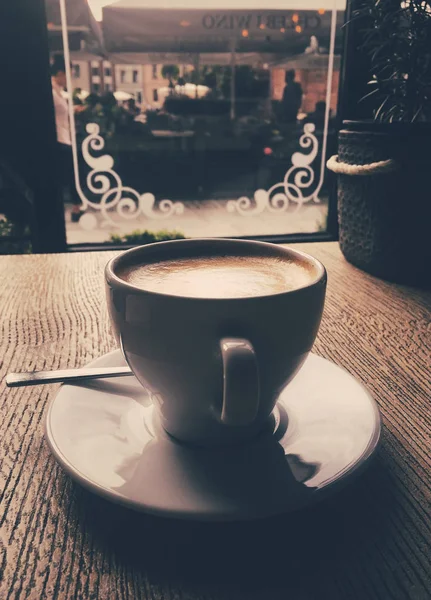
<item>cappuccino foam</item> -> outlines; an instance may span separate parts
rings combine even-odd
[[[191,257],[160,261],[142,265],[135,265],[121,269],[118,276],[130,284],[145,290],[164,294],[200,298],[241,298],[276,294],[308,285],[314,278],[310,269],[304,264],[277,257],[251,256],[233,256],[217,256]]]

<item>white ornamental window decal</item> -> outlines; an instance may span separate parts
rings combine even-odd
[[[87,176],[87,186],[91,193],[102,197],[99,202],[92,202],[85,197],[80,187],[80,194],[84,209],[89,206],[100,211],[103,217],[102,225],[118,226],[118,222],[113,220],[112,213],[114,209],[118,216],[124,219],[134,219],[141,214],[149,218],[162,219],[177,214],[182,214],[185,206],[180,202],[174,202],[168,199],[161,200],[158,204],[158,210],[155,210],[155,196],[151,193],[140,194],[133,188],[123,185],[121,178],[114,169],[114,160],[111,155],[106,154],[96,157],[91,154],[90,150],[99,151],[104,148],[105,142],[100,133],[99,124],[90,123],[85,127],[88,135],[84,140],[82,146],[82,154],[85,161],[91,169]]]
[[[99,197],[98,201],[89,200],[82,189],[79,177],[77,143],[73,107],[69,101],[69,110],[76,189],[84,210],[90,207],[100,212],[103,218],[100,226],[122,226],[118,219],[133,220],[141,215],[153,219],[162,219],[182,214],[186,208],[182,202],[163,199],[157,203],[154,194],[150,192],[141,193],[134,189],[123,184],[121,177],[114,169],[114,158],[108,154],[94,156],[91,151],[99,152],[104,149],[105,141],[100,134],[100,126],[94,122],[86,125],[87,136],[82,142],[82,154],[86,163],[90,168],[86,181],[88,189],[91,193]],[[305,123],[299,142],[300,148],[309,149],[309,153],[293,152],[291,159],[291,166],[286,172],[283,180],[271,186],[268,190],[262,189],[256,190],[252,201],[247,195],[227,202],[225,207],[228,212],[236,212],[245,216],[260,214],[266,210],[270,212],[284,212],[293,203],[298,211],[306,202],[320,202],[319,195],[323,182],[325,171],[325,163],[333,71],[336,27],[336,9],[335,4],[332,10],[326,93],[326,104],[319,181],[315,186],[315,175],[312,165],[319,153],[319,143],[315,133],[315,124]],[[68,91],[72,89],[71,65],[68,39],[65,0],[60,0],[60,5],[67,84]],[[86,229],[94,229],[97,225],[97,218],[91,213],[80,218],[80,225]]]
[[[249,197],[244,196],[235,201],[229,201],[226,209],[230,212],[238,211],[242,215],[255,215],[267,210],[271,212],[284,212],[292,202],[296,205],[296,210],[300,209],[304,203],[311,201],[319,202],[319,194],[321,183],[316,189],[312,188],[315,178],[312,164],[317,156],[319,148],[318,140],[314,134],[315,125],[311,123],[306,123],[303,129],[303,134],[299,141],[301,147],[306,148],[311,147],[311,151],[307,154],[296,152],[291,157],[292,166],[287,171],[282,182],[274,184],[269,190],[259,189],[254,193],[254,205]]]

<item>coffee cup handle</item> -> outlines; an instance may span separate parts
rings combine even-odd
[[[223,401],[221,415],[221,422],[230,426],[244,426],[249,425],[255,420],[259,405],[259,380],[258,363],[253,346],[248,340],[239,338],[225,338],[220,341],[220,346],[223,365]]]

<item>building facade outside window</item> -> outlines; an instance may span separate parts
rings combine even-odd
[[[144,9],[133,16],[127,8],[121,15],[132,30],[139,24],[143,35],[136,40],[136,56],[130,61],[130,41],[119,28],[107,29],[115,56],[86,53],[80,64],[80,78],[73,78],[73,87],[96,93],[117,92],[118,100],[134,119],[122,119],[122,112],[104,110],[108,118],[100,118],[101,109],[88,128],[88,113],[74,113],[77,135],[75,153],[78,158],[77,186],[85,213],[78,223],[71,224],[66,204],[67,241],[70,245],[108,243],[114,233],[128,235],[135,230],[178,231],[186,237],[246,237],[325,236],[335,230],[333,180],[326,176],[326,159],[336,151],[338,88],[342,47],[340,35],[343,14],[304,8],[296,16],[306,31],[293,37],[290,31],[271,32],[271,39],[266,39],[260,31],[261,17],[259,10],[251,11],[256,28],[241,39],[232,56],[225,43],[231,32],[220,33],[221,42],[203,36],[199,43],[199,60],[195,57],[196,43],[192,30],[178,30],[182,44],[173,36],[166,39],[166,26],[171,16],[163,9],[154,9],[155,20],[149,25]],[[109,189],[97,187],[87,176],[101,177],[108,164]],[[104,14],[112,10],[112,19],[119,19],[118,10],[107,5]],[[76,50],[72,50],[73,63],[81,61]],[[284,11],[279,9],[277,19],[284,24]],[[93,162],[102,155],[110,158],[104,161]],[[196,18],[206,16],[204,7]],[[166,173],[175,173],[175,177],[166,177]]]

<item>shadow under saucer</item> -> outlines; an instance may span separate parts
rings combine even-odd
[[[380,418],[376,405],[364,387],[344,370],[324,359],[310,355],[300,372],[281,394],[272,417],[272,426],[248,443],[216,448],[194,447],[177,441],[167,434],[159,424],[145,391],[136,380],[130,378],[62,386],[49,407],[46,423],[46,436],[54,456],[71,476],[90,490],[112,501],[159,516],[205,520],[240,520],[266,517],[301,508],[324,497],[347,481],[366,464],[376,448],[380,433]],[[91,366],[117,366],[122,364],[121,352],[117,351],[95,360]]]

